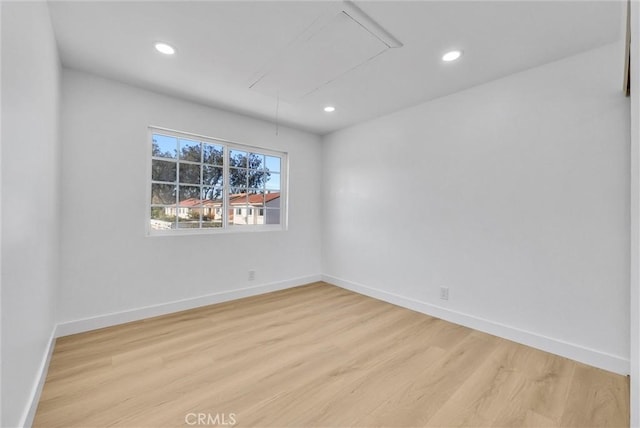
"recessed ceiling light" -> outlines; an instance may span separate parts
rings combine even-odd
[[[461,56],[462,52],[458,50],[454,50],[446,53],[442,56],[442,60],[446,62],[448,62],[456,60]]]
[[[327,112],[333,112],[335,111],[335,107],[333,106],[326,106],[325,108],[324,106],[324,111]]]
[[[173,55],[175,52],[175,48],[174,48],[168,44],[160,42],[154,44],[155,48],[155,49],[161,53],[168,55]]]

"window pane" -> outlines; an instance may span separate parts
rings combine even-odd
[[[224,159],[223,154],[224,154],[222,146],[215,145],[206,143],[203,143],[203,162],[216,165],[223,165],[223,161]]]
[[[264,188],[265,184],[269,177],[270,173],[263,170],[249,170],[247,177],[247,183],[248,187],[257,188],[261,189]]]
[[[265,209],[263,208],[259,208],[257,209],[256,210],[255,223],[258,224],[265,224]]]
[[[229,190],[229,194],[233,196],[234,195],[245,195],[248,193],[248,189],[245,187],[230,187]]]
[[[231,187],[247,187],[248,183],[247,182],[247,169],[229,168],[229,179]]]
[[[180,148],[180,159],[185,160],[197,162],[201,162],[201,146],[200,142],[188,140],[182,140],[182,138],[179,142]]]
[[[255,153],[250,153],[249,158],[248,168],[253,169],[263,169],[264,167],[264,155]]]
[[[222,226],[222,220],[207,220],[203,219],[202,226],[202,228],[221,228]]]
[[[220,203],[219,205],[209,204],[205,204],[202,210],[202,228],[215,228],[222,227],[223,220],[222,217],[222,204]]]
[[[154,183],[152,185],[151,204],[171,205],[176,203],[176,186],[168,184],[158,184]]]
[[[216,186],[221,187],[223,184],[223,168],[219,167],[215,167],[206,165],[203,165],[203,184],[211,186]]]
[[[278,157],[270,156],[266,156],[265,159],[265,167],[268,171],[275,172],[281,172],[281,159]]]
[[[176,182],[176,174],[177,166],[176,162],[156,160],[152,160],[152,180],[157,181]]]
[[[181,206],[199,205],[202,203],[200,195],[200,186],[185,186],[179,185],[179,201]],[[185,202],[190,202],[192,205],[185,204]]]
[[[248,214],[249,207],[245,206],[236,206],[231,210],[232,213],[232,217],[229,222],[230,224],[237,225],[245,225],[250,224],[249,221],[251,220]]]
[[[268,178],[266,180],[265,188],[268,190],[280,190],[280,174],[278,173],[270,173]]]
[[[177,139],[173,137],[166,136],[158,134],[153,134],[152,141],[152,156],[161,157],[172,158],[176,158],[177,154]]]
[[[179,208],[178,223],[178,228],[183,229],[192,229],[200,227],[200,215],[201,209],[198,207],[194,208]]]
[[[251,205],[257,207],[263,207],[264,205],[264,195],[265,197],[264,191],[260,190],[253,189],[249,189],[248,202]]]
[[[241,167],[246,168],[247,166],[247,152],[235,150],[230,150],[230,166],[235,167]]]
[[[268,208],[280,208],[281,199],[280,196],[280,192],[273,192],[265,194],[265,206]]]
[[[229,188],[229,203],[230,207],[239,206],[243,206],[247,205],[247,188]]]
[[[211,203],[217,202],[220,203],[222,202],[222,195],[223,189],[218,187],[203,186],[202,191],[202,199]]]
[[[246,224],[246,220],[245,218],[246,214],[247,198],[247,188],[230,188],[229,193],[229,224]]]
[[[265,211],[265,223],[263,224],[280,224],[280,209],[271,209],[267,208]]]
[[[175,216],[176,208],[174,204],[173,206],[161,207],[152,207],[151,210],[150,223],[151,229],[156,230],[166,230],[175,229],[176,225],[175,224],[176,217]]]
[[[190,164],[181,162],[179,165],[179,179],[180,183],[195,184],[200,184],[200,165],[196,164]]]
[[[247,214],[245,218],[246,224],[250,225],[263,224],[259,221],[258,210],[259,209],[249,207],[247,210]]]

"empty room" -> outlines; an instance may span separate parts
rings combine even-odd
[[[1,45],[0,420],[1,427],[379,427],[640,427],[640,220],[639,1],[110,1],[0,1]]]

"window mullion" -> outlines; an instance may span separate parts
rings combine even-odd
[[[176,213],[174,221],[175,221],[175,230],[179,230],[179,218],[180,206],[179,202],[180,184],[180,140],[176,137],[176,188],[175,186],[176,191],[176,195],[175,202],[176,206],[175,213]]]
[[[204,206],[203,190],[204,188],[203,178],[204,162],[204,143],[200,140],[200,171],[199,196],[198,198],[200,206],[198,207],[199,217],[199,229],[203,229]]]
[[[229,225],[228,223],[229,197],[229,191],[230,187],[229,178],[229,154],[230,152],[228,144],[224,146],[223,161],[223,184],[222,191],[223,207],[223,211],[222,215],[223,219],[223,228],[227,229]]]

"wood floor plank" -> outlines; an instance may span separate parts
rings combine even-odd
[[[560,426],[557,421],[548,418],[533,411],[528,411],[525,418],[522,428],[539,428],[543,427],[550,428],[558,427]]]
[[[422,367],[412,367],[410,370],[412,374],[411,380],[393,392],[383,405],[359,420],[357,426],[384,426],[395,427],[426,426],[430,419],[458,388],[460,384],[475,371],[482,362],[493,350],[493,341],[476,335],[467,334],[461,341],[433,364]]]
[[[428,423],[437,426],[447,422],[462,426],[486,425],[501,426],[523,426],[530,422],[533,416],[554,422],[549,426],[558,425],[565,403],[575,363],[570,360],[541,352],[528,347],[504,340],[499,340],[492,355],[472,374],[452,397]],[[483,419],[478,421],[478,415],[482,415]]]
[[[33,426],[53,428],[92,427],[164,427],[189,426],[184,419],[190,412],[228,418],[233,413],[235,425],[245,427],[448,426],[524,426],[528,427],[593,426],[606,427],[629,426],[628,378],[623,377],[322,283],[313,284],[162,316],[57,339]]]
[[[561,425],[568,427],[598,427],[602,426],[621,427],[629,427],[629,387],[628,378],[620,376],[613,376],[608,372],[577,363],[576,364],[570,389],[561,420]]]
[[[243,419],[247,418],[247,426],[307,426],[311,425],[328,426],[357,424],[359,416],[370,413],[387,400],[389,391],[400,387],[410,380],[413,375],[407,367],[422,367],[435,361],[444,353],[442,349],[430,346],[416,339],[423,332],[433,327],[433,321],[414,319],[411,324],[405,324],[403,328],[387,334],[374,330],[369,333],[370,339],[365,346],[354,347],[358,352],[350,352],[338,368],[332,367],[325,370],[315,370],[309,380],[265,403],[260,403],[249,410],[247,415],[243,414]],[[273,405],[281,410],[277,413],[272,413],[267,411]],[[369,375],[373,372],[379,373],[378,377]]]
[[[498,416],[504,406],[508,404],[514,392],[524,380],[512,367],[507,364],[509,348],[498,344],[477,368],[459,387],[451,396],[436,412],[428,422],[428,426],[442,426],[446,425],[459,426],[489,426]]]

